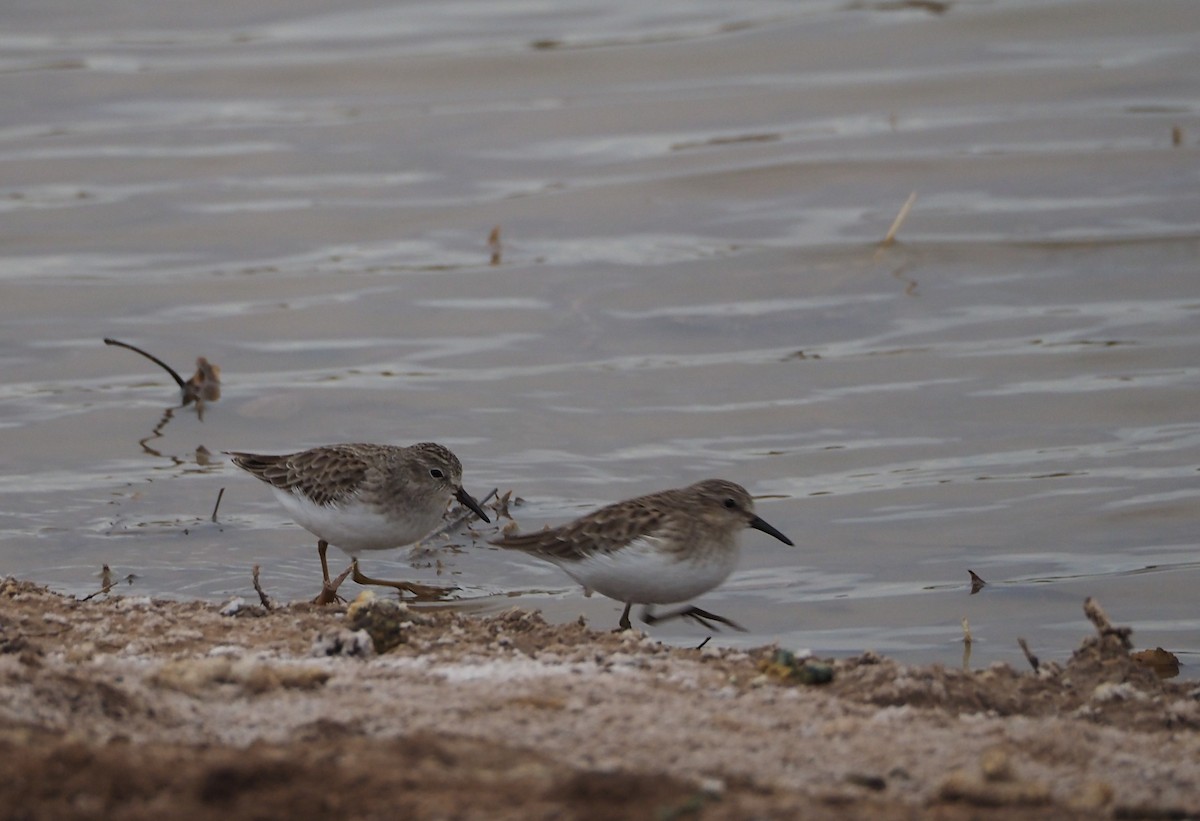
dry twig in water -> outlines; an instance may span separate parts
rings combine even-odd
[[[968,568],[968,571],[971,583],[971,595],[978,593],[988,583],[984,580],[973,571]]]
[[[1117,638],[1126,650],[1131,649],[1132,643],[1130,639],[1132,628],[1127,626],[1121,627],[1114,626],[1102,609],[1097,601],[1092,597],[1087,597],[1084,603],[1084,612],[1087,618],[1092,622],[1101,638],[1111,635]]]
[[[892,272],[893,277],[905,283],[905,287],[904,292],[906,296],[916,296],[917,281],[906,275],[907,271],[912,267],[912,263],[906,263]]]
[[[106,594],[117,585],[121,581],[131,582],[136,577],[131,573],[124,578],[119,580],[114,577],[110,568],[107,564],[103,564],[100,575],[102,588],[84,597],[79,601],[88,601],[100,595]]]
[[[916,200],[917,196],[917,192],[913,191],[902,206],[886,235],[880,244],[883,247],[892,245],[899,230]]]
[[[218,509],[222,499],[225,488],[223,486],[219,491],[211,516],[211,521],[215,523],[218,521],[217,516]]]
[[[133,345],[116,339],[106,337],[103,341],[106,345],[122,347],[134,351],[158,365],[169,373],[180,389],[182,406],[196,402],[198,415],[203,418],[204,402],[217,401],[220,397],[220,368],[203,357],[198,358],[196,363],[197,371],[186,381],[172,368],[160,359]]]
[[[1031,652],[1025,639],[1019,637],[1017,641],[1031,667],[1035,673],[1039,670],[1039,658]]]
[[[426,543],[436,538],[450,533],[475,516],[474,512],[460,506],[454,515],[440,527],[422,539],[420,543]],[[483,506],[498,493],[498,488],[494,488],[485,496],[479,500],[479,505]]]
[[[495,266],[500,265],[502,254],[502,246],[500,238],[500,226],[496,225],[491,231],[488,238],[488,245],[491,252],[490,265]]]
[[[261,603],[266,610],[270,611],[276,608],[272,599],[263,589],[260,583],[260,565],[254,564],[252,571],[253,586],[259,597]]]
[[[963,652],[961,665],[963,670],[966,671],[970,669],[970,662],[973,644],[973,639],[970,630],[968,618],[964,616],[961,621],[964,634],[963,639]]]
[[[106,345],[122,347],[134,351],[158,365],[169,373],[185,396],[187,392],[187,384],[177,372],[163,361],[143,350],[135,346],[125,342],[111,338],[106,338],[102,339]]]
[[[504,494],[499,496],[490,506],[497,514],[498,519],[505,518],[512,520],[513,518],[509,510],[509,504],[520,505],[523,501],[519,496],[516,500],[512,498],[513,490],[511,489]]]

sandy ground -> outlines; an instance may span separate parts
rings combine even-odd
[[[1118,633],[1086,636],[1073,658],[1019,671],[1000,665],[981,671],[906,666],[873,656],[797,664],[771,647],[750,651],[670,648],[637,631],[616,635],[579,624],[547,625],[537,613],[515,610],[490,617],[408,608],[382,596],[332,608],[162,601],[141,597],[67,598],[30,583],[7,579],[0,586],[0,802],[2,818],[264,818],[268,817],[423,818],[1171,818],[1200,816],[1200,686],[1164,680],[1132,661]]]

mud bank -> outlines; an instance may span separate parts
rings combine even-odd
[[[619,635],[578,624],[549,625],[536,613],[515,610],[491,617],[405,607],[381,598],[348,607],[229,605],[122,597],[73,600],[34,584],[7,578],[0,586],[0,752],[8,775],[0,781],[0,816],[8,818],[216,818],[282,817],[425,818],[1168,818],[1200,816],[1200,690],[1194,682],[1166,682],[1132,661],[1118,634],[1087,636],[1071,659],[1043,662],[1038,673],[999,665],[978,671],[902,665],[870,654],[795,668],[771,646],[752,650],[670,648],[637,631]],[[825,684],[797,683],[831,674]]]

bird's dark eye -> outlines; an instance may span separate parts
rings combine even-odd
[[[432,478],[442,480],[445,476],[444,472],[439,468],[434,467],[430,469],[429,473]]]
[[[735,500],[731,498],[726,498],[723,503],[724,508],[730,510],[734,510],[738,508],[738,504]]]

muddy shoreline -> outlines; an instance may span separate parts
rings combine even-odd
[[[0,586],[0,755],[13,766],[0,787],[5,818],[142,818],[168,811],[181,818],[341,815],[365,818],[835,818],[1179,818],[1200,816],[1200,689],[1192,682],[1164,681],[1134,662],[1116,635],[1086,635],[1072,658],[1044,661],[1038,673],[997,664],[979,672],[904,665],[873,655],[795,663],[774,649],[671,648],[638,631],[615,635],[580,623],[549,625],[535,612],[516,610],[490,616],[411,609],[381,597],[331,609],[298,604],[267,608],[114,596],[81,601],[8,578]]]

